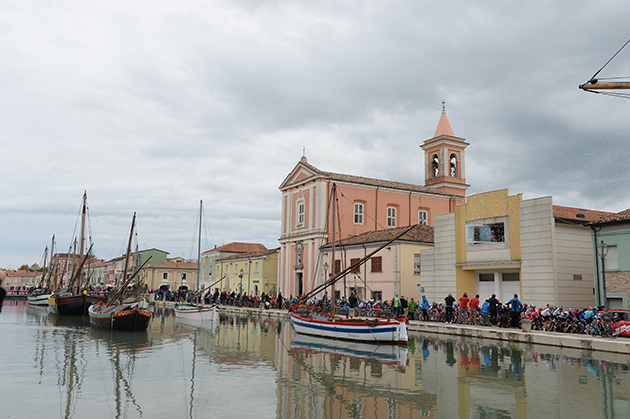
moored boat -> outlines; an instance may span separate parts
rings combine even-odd
[[[40,306],[48,306],[48,300],[52,293],[47,293],[40,289],[37,289],[32,291],[28,294],[27,298],[29,305]]]
[[[119,304],[109,306],[104,303],[95,304],[89,307],[88,311],[91,325],[97,327],[115,330],[134,331],[141,331],[146,330],[153,314],[147,310],[149,306],[148,302],[144,301],[138,301],[138,302]]]
[[[123,296],[128,286],[138,273],[151,258],[147,259],[142,266],[138,267],[136,271],[128,277],[129,264],[131,249],[131,244],[134,232],[136,215],[134,212],[131,228],[123,272],[125,279],[120,285],[117,291],[108,304],[102,303],[96,304],[88,308],[88,314],[90,318],[90,324],[95,327],[108,328],[114,330],[139,331],[143,331],[147,329],[149,322],[152,317],[152,313],[147,310],[149,306],[148,302],[144,300],[136,300],[129,302],[123,301]]]
[[[333,317],[326,313],[320,312],[302,305],[290,313],[292,323],[297,333],[328,338],[356,341],[386,343],[395,343],[408,344],[407,326],[404,320],[375,318],[371,319],[358,318],[348,319]]]
[[[206,306],[202,305],[198,305],[190,303],[179,303],[174,306],[175,317],[190,320],[210,320],[214,321],[218,320],[219,316],[219,307],[216,305],[212,305]]]

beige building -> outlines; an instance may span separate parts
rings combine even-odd
[[[164,285],[169,286],[170,291],[176,291],[180,289],[188,289],[193,291],[197,289],[197,263],[190,262],[182,258],[173,258],[163,262],[143,268],[139,274],[141,283],[146,284],[149,289],[156,289]]]
[[[579,308],[595,304],[593,289],[593,263],[591,229],[585,225],[610,213],[553,205],[551,197],[523,200],[521,194],[510,196],[508,190],[498,190],[467,197],[469,202],[455,208],[455,212],[435,217],[435,249],[422,253],[422,286],[430,301],[442,301],[449,292],[458,297],[465,292],[472,295],[479,294],[482,301],[494,294],[504,303],[516,293],[523,302],[538,306],[549,304],[566,307]]]
[[[360,298],[381,301],[390,299],[396,294],[404,296],[408,299],[420,297],[421,253],[433,247],[433,227],[418,224],[407,233],[376,253],[364,264],[353,270],[335,284],[335,292],[337,296],[349,296],[352,291]],[[350,267],[400,234],[409,227],[401,227],[388,230],[378,230],[362,234],[339,241],[335,246],[335,262],[332,261],[332,247],[330,243],[322,247],[324,268],[327,273],[336,274]],[[334,265],[334,271],[329,270]]]

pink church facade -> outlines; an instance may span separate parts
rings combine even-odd
[[[444,109],[435,134],[421,146],[425,154],[425,184],[418,185],[322,171],[307,162],[306,156],[302,158],[279,187],[282,193],[282,215],[280,245],[280,254],[278,262],[278,290],[285,296],[297,296],[305,293],[322,283],[334,268],[326,259],[320,248],[332,240],[332,218],[329,212],[329,204],[333,182],[337,186],[338,208],[336,227],[336,241],[369,232],[420,224],[432,226],[434,217],[438,215],[453,212],[455,206],[466,203],[465,162],[465,149],[469,144],[454,135]]]

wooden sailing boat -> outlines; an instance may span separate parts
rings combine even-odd
[[[28,294],[27,298],[29,305],[42,306],[48,306],[48,300],[52,293],[50,281],[52,272],[51,266],[47,269],[46,265],[48,256],[48,247],[45,250],[44,262],[43,266],[42,277],[37,287]],[[50,256],[51,262],[54,249],[54,244],[55,236],[53,235],[51,246]]]
[[[349,319],[335,317],[335,305],[336,301],[334,289],[334,284],[348,273],[359,267],[374,255],[411,230],[415,226],[410,226],[397,236],[355,263],[330,278],[330,279],[303,296],[302,301],[307,301],[313,296],[331,286],[332,305],[331,313],[324,313],[302,304],[292,309],[290,315],[292,323],[297,333],[329,338],[382,343],[396,343],[407,344],[408,339],[406,319],[363,319],[359,318]],[[332,204],[332,219],[335,220],[336,204],[336,184],[333,183],[331,188]],[[335,225],[333,220],[332,235],[332,260],[335,261]]]
[[[83,268],[91,253],[92,245],[84,256],[85,240],[85,227],[87,208],[87,193],[84,192],[82,203],[81,230],[79,257],[80,263],[77,269],[73,273],[66,287],[55,293],[49,298],[49,304],[59,315],[86,315],[89,306],[99,302],[105,302],[108,298],[105,296],[89,295],[83,281]]]
[[[124,293],[127,287],[140,271],[149,262],[150,256],[130,277],[128,274],[132,240],[135,227],[136,214],[134,212],[123,273],[123,279],[116,293],[108,304],[101,302],[93,305],[89,307],[88,312],[92,326],[116,330],[139,331],[146,330],[153,314],[147,310],[150,304],[145,300],[140,300],[124,302]]]
[[[199,219],[199,227],[197,269],[197,288],[195,294],[193,295],[194,303],[179,303],[174,306],[174,310],[176,318],[191,320],[218,320],[219,316],[219,307],[215,305],[204,306],[199,304],[201,297],[201,293],[204,289],[200,289],[200,266],[201,262],[200,258],[201,252],[201,232],[203,208],[203,202],[200,200]]]

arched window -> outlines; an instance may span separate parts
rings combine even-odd
[[[433,177],[435,178],[439,177],[439,159],[437,155],[434,155],[432,159],[432,163]]]
[[[453,177],[457,177],[457,158],[455,154],[452,154],[450,157],[450,176]]]

